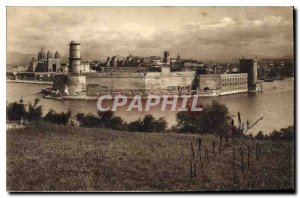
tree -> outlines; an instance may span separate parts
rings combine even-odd
[[[209,104],[203,107],[203,111],[197,112],[188,111],[182,112],[177,113],[177,127],[178,127],[180,131],[184,132],[199,133],[206,133],[223,134],[227,134],[230,129],[229,125],[228,123],[230,119],[229,112],[226,106],[217,102],[218,101],[212,101],[212,103],[210,106]]]
[[[149,115],[151,114],[147,115],[143,118],[142,124],[141,131],[146,132],[153,132],[155,129],[155,117],[154,119],[153,115]]]
[[[37,106],[39,102],[39,100],[37,97],[34,101],[34,104],[29,103],[28,108],[26,115],[26,118],[31,121],[32,120],[37,120],[41,119],[42,115],[42,106]]]
[[[22,116],[24,118],[26,116],[26,112],[25,105],[22,103],[12,102],[14,103],[10,103],[6,108],[7,118],[10,120],[15,120],[13,121],[20,120]]]

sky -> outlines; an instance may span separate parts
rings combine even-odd
[[[288,55],[293,55],[293,11],[291,7],[7,7],[7,52],[33,53],[37,54],[41,47],[52,52],[58,51],[67,57],[70,40],[75,40],[81,43],[81,56],[87,59],[104,59],[108,56],[119,55],[124,56],[133,55],[140,56],[163,55],[163,51],[168,50],[171,57],[175,57],[179,52],[181,57],[207,60],[212,59],[228,59],[254,56],[276,58]]]

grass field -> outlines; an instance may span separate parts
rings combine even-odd
[[[247,139],[241,144],[236,146],[235,165],[233,169],[233,149],[230,142],[221,154],[216,154],[215,158],[211,158],[213,138],[216,143],[215,154],[218,150],[218,137],[207,135],[202,136],[186,134],[164,133],[137,133],[112,131],[101,129],[92,129],[48,124],[43,122],[20,129],[11,129],[7,131],[7,191],[14,191],[201,191],[244,190],[294,190],[294,144],[290,142],[283,142],[260,141],[259,144],[261,148],[259,159],[256,159],[255,143]],[[210,157],[204,165],[201,173],[200,157],[198,153],[198,137],[202,137],[202,148],[208,148]],[[190,172],[191,150],[191,141],[193,141],[196,163],[196,178],[191,178]],[[248,145],[252,147],[249,157],[250,167],[248,167],[248,153],[244,155],[244,171],[242,175],[242,157],[238,151],[240,145],[245,149]]]

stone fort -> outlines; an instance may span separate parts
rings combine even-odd
[[[214,74],[200,75],[195,72],[190,70],[176,71],[171,71],[170,65],[166,64],[149,66],[146,70],[142,71],[134,70],[116,70],[118,71],[109,70],[98,72],[82,73],[80,70],[81,61],[80,52],[80,44],[75,41],[71,41],[69,55],[69,72],[55,75],[52,88],[63,95],[70,95],[75,96],[80,95],[93,96],[97,96],[109,94],[114,95],[120,94],[127,95],[148,95],[152,94],[159,95],[170,95],[193,94],[197,94],[205,96],[224,95],[236,93],[247,92],[249,85],[248,79],[249,77],[253,79],[253,73],[223,74]],[[48,69],[53,69],[53,67],[51,68],[48,63]],[[255,64],[251,67],[251,69],[255,68]]]

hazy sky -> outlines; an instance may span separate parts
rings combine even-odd
[[[162,55],[163,50],[169,50],[172,57],[176,56],[178,52],[185,58],[209,59],[220,58],[237,58],[242,56],[277,57],[293,54],[293,13],[291,7],[7,7],[7,50],[25,53],[37,53],[42,45],[47,50],[58,51],[62,54],[68,54],[68,45],[71,40],[80,41],[82,56],[88,59],[97,59],[115,55]]]

